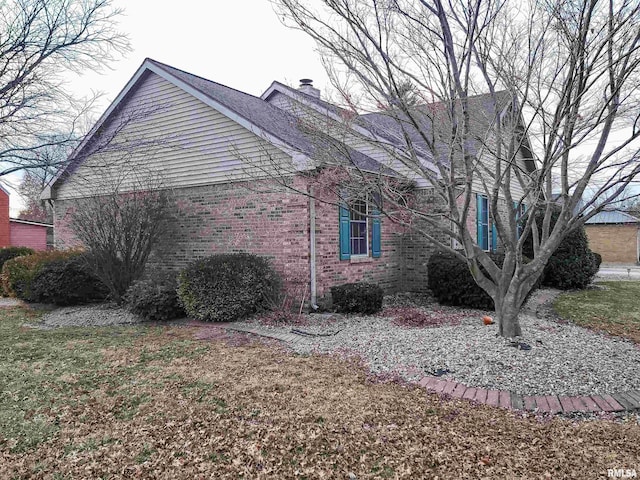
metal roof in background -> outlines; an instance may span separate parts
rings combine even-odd
[[[625,212],[621,211],[603,211],[598,213],[584,223],[589,224],[633,224],[635,223],[640,224],[640,219],[633,216]]]

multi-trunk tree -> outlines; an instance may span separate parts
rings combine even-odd
[[[353,168],[356,182],[383,193],[383,212],[416,227],[430,242],[465,259],[476,282],[493,298],[501,335],[512,338],[521,334],[518,315],[523,302],[541,274],[546,263],[566,235],[616,199],[640,172],[640,5],[637,1],[617,0],[528,1],[492,0],[449,2],[438,0],[322,0],[276,0],[278,13],[286,23],[309,34],[316,41],[331,80],[345,107],[338,122],[351,132],[367,120],[360,114],[376,112],[378,135],[359,138],[386,150],[390,168],[404,170],[406,178],[420,181],[440,201],[438,212],[417,208],[408,208],[405,215],[396,215],[403,207],[394,190],[380,186],[380,178]],[[486,245],[478,245],[475,223],[478,208],[489,210],[487,230],[505,256],[501,265],[493,260]],[[521,252],[526,236],[533,236],[533,259],[526,259]],[[558,221],[551,222],[554,209],[559,208]],[[316,135],[320,142],[326,145],[326,135]],[[487,203],[478,203],[478,193]]]

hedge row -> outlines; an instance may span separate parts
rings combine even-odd
[[[7,296],[13,296],[29,302],[50,303],[61,305],[75,305],[105,299],[106,295],[106,290],[96,277],[89,271],[83,252],[76,250],[52,251],[37,252],[15,257],[5,262],[2,268],[2,284],[3,294]]]

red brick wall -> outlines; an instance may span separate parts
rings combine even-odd
[[[363,281],[376,283],[383,287],[387,293],[403,289],[403,271],[404,267],[403,248],[403,240],[406,232],[405,228],[392,222],[387,218],[381,216],[381,255],[378,259],[371,257],[371,222],[369,222],[369,256],[365,258],[355,258],[347,260],[340,260],[339,249],[339,209],[336,203],[336,198],[330,193],[322,194],[317,192],[316,209],[316,266],[317,296],[321,297],[329,293],[330,287],[340,284]],[[320,184],[323,180],[317,180]]]
[[[159,250],[150,260],[150,268],[181,269],[193,260],[219,253],[249,252],[268,257],[289,285],[301,282],[309,289],[309,231],[308,198],[273,183],[253,182],[249,183],[235,183],[175,189],[174,193],[179,211],[172,233],[168,234]],[[58,248],[73,246],[78,244],[69,226],[73,209],[73,201],[55,201],[55,243]],[[309,298],[309,291],[304,295]]]
[[[7,247],[11,245],[10,229],[9,220],[9,196],[4,190],[0,189],[0,247]]]
[[[163,246],[151,261],[151,267],[178,269],[187,265],[190,261],[216,253],[245,251],[269,257],[290,286],[302,284],[309,294],[310,271],[309,198],[273,183],[253,182],[251,184],[237,183],[185,188],[174,190],[180,212],[173,232],[166,237]],[[334,285],[347,282],[368,281],[378,283],[389,292],[411,287],[404,281],[406,230],[384,218],[381,222],[382,254],[380,258],[339,260],[338,208],[335,204],[335,199],[331,197],[331,205],[316,199],[316,237],[317,293],[320,298]],[[78,245],[69,226],[73,207],[73,201],[55,201],[55,243],[58,249]],[[307,192],[308,180],[298,176],[294,181],[294,187]]]
[[[43,251],[47,249],[47,227],[26,224],[15,222],[10,222],[10,231],[11,245],[28,247],[38,251]]]

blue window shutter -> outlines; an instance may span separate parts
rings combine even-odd
[[[483,214],[482,212],[483,208],[482,201],[482,197],[480,194],[476,194],[476,210],[477,216],[476,220],[477,228],[477,243],[481,248],[484,244],[484,234],[482,226],[482,220]]]
[[[372,238],[371,249],[373,258],[379,258],[381,255],[381,233],[380,204],[380,196],[375,194],[374,195],[372,209]]]
[[[340,259],[343,260],[350,259],[350,212],[346,205],[340,203],[339,210],[339,245]]]
[[[491,250],[493,253],[497,252],[498,240],[497,230],[496,227],[495,223],[492,223],[492,227]]]

